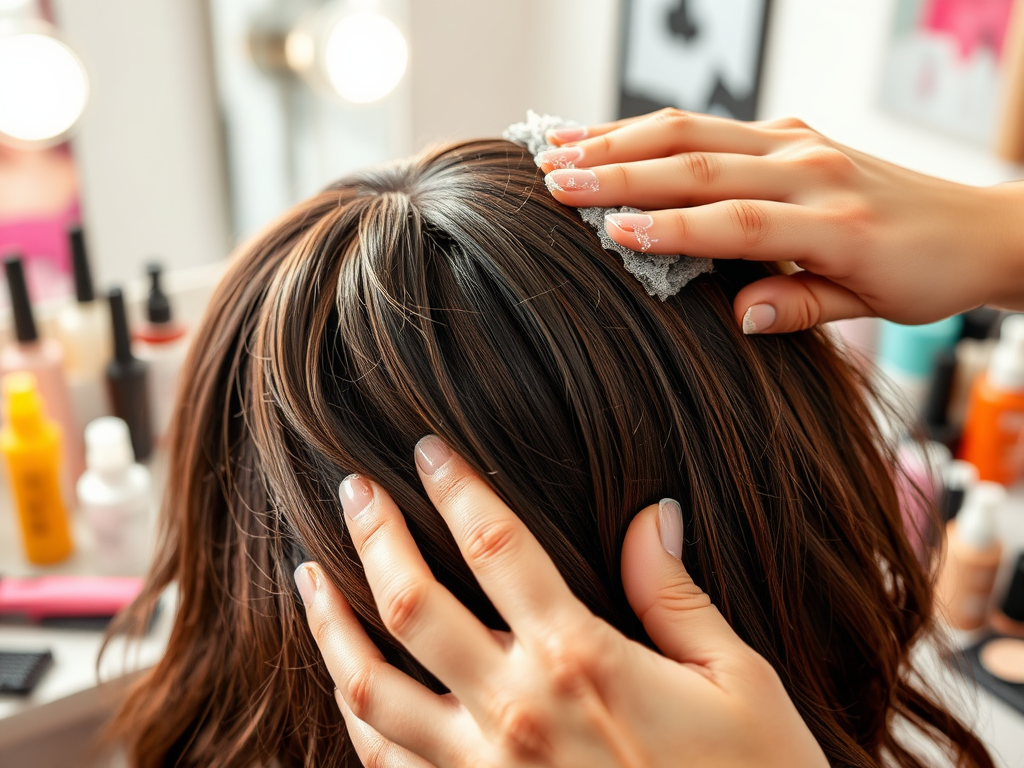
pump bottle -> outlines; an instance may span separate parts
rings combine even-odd
[[[64,463],[68,490],[84,469],[84,447],[71,404],[70,396],[63,370],[63,356],[60,344],[51,339],[43,339],[39,336],[28,292],[21,257],[9,256],[3,260],[10,293],[16,343],[4,346],[0,352],[0,375],[20,371],[28,371],[35,375],[39,394],[45,406],[45,411],[60,427],[62,434]]]
[[[68,231],[72,260],[76,299],[62,308],[57,317],[57,334],[64,352],[64,367],[77,418],[78,433],[93,419],[109,414],[110,407],[103,381],[104,369],[111,356],[110,326],[108,313],[100,301],[96,300],[83,231],[80,226],[73,226]]]
[[[121,418],[106,417],[93,420],[85,430],[87,471],[78,479],[77,490],[80,510],[92,533],[98,563],[102,571],[111,575],[141,575],[145,570],[148,558],[148,532],[151,503],[151,477],[147,468],[135,462],[128,426]]]
[[[154,439],[159,440],[167,433],[175,406],[179,376],[187,351],[186,325],[174,320],[170,302],[161,286],[162,267],[155,262],[146,266],[151,285],[146,304],[147,322],[134,332],[134,350],[139,359],[149,363],[148,381],[151,418]]]
[[[109,291],[109,303],[114,346],[114,355],[107,367],[106,374],[111,401],[115,415],[124,420],[128,426],[136,459],[141,461],[149,457],[152,444],[150,414],[147,385],[148,365],[133,355],[122,291],[118,287]]]
[[[980,482],[969,492],[957,517],[947,524],[946,555],[937,585],[937,594],[940,604],[945,607],[945,617],[950,626],[964,630],[974,630],[984,625],[989,603],[1002,553],[1002,545],[997,536],[995,513],[1007,494],[1001,485],[991,482]]]
[[[27,559],[32,563],[44,565],[60,562],[71,554],[73,546],[67,513],[62,497],[61,480],[61,435],[59,426],[46,416],[35,376],[27,372],[8,373],[2,380],[4,404],[4,425],[0,433],[0,449],[6,461],[10,486],[14,497]]]
[[[977,466],[981,479],[1009,485],[1019,478],[1024,468],[1024,368],[1024,315],[1016,314],[1008,317],[1003,321],[1000,337],[987,371],[973,386],[969,404],[962,445],[962,458]]]

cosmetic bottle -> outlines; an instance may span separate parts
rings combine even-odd
[[[1008,589],[1000,607],[991,614],[989,622],[991,627],[996,631],[1004,635],[1024,638],[1024,551],[1017,558],[1011,575]]]
[[[128,426],[136,460],[142,461],[149,457],[151,450],[151,438],[150,415],[147,383],[148,365],[132,354],[131,341],[122,292],[118,287],[109,292],[109,301],[113,338],[114,354],[106,369],[109,394],[114,414],[125,421]]]
[[[950,402],[955,380],[957,359],[954,349],[946,349],[939,352],[935,359],[921,414],[921,420],[929,439],[941,443],[951,450],[955,450],[960,437],[960,429],[950,423],[948,416]]]
[[[169,300],[162,290],[160,282],[162,270],[159,264],[154,263],[146,266],[151,285],[146,304],[147,322],[134,332],[134,351],[138,358],[149,364],[149,392],[153,437],[157,441],[167,433],[175,404],[179,376],[187,351],[186,326],[174,320]]]
[[[111,356],[109,314],[101,302],[96,300],[83,231],[80,226],[73,226],[68,231],[75,286],[75,301],[68,303],[59,313],[57,319],[57,331],[64,355],[64,367],[77,421],[77,432],[81,432],[86,424],[96,418],[109,414],[110,407],[103,379],[104,369]]]
[[[87,470],[76,483],[79,508],[92,534],[98,563],[104,573],[114,575],[140,575],[145,571],[149,554],[148,534],[151,503],[151,477],[147,468],[135,462],[128,425],[120,418],[106,417],[92,421],[85,430]]]
[[[58,424],[47,417],[34,374],[26,372],[6,374],[2,380],[4,411],[4,424],[0,434],[0,445],[8,470],[8,480],[14,497],[26,556],[30,562],[41,565],[57,563],[67,558],[73,550],[69,521],[62,496],[61,479],[61,431]]]
[[[945,609],[944,617],[951,627],[963,630],[973,630],[983,627],[1003,547],[996,534],[996,511],[1005,499],[1005,490],[996,483],[980,482],[968,493],[958,517],[947,524],[945,559],[939,575],[936,593],[940,603]]]
[[[38,392],[45,406],[45,412],[61,427],[64,469],[68,490],[84,469],[84,447],[71,402],[68,388],[63,369],[63,356],[60,344],[52,339],[43,339],[39,336],[26,284],[22,262],[19,256],[9,256],[3,260],[10,296],[16,343],[4,346],[0,352],[0,375],[20,371],[30,371],[36,378]]]
[[[957,343],[955,350],[957,360],[953,388],[948,409],[948,422],[962,430],[965,420],[971,392],[975,383],[989,367],[997,342],[996,338],[977,339],[966,338]]]
[[[953,460],[946,465],[942,473],[942,479],[943,489],[941,507],[943,522],[947,523],[958,515],[966,496],[978,481],[978,472],[975,466],[963,460]]]
[[[963,321],[959,315],[934,323],[915,326],[900,325],[886,321],[882,323],[879,342],[878,367],[891,381],[904,398],[907,415],[918,416],[923,409],[936,358],[943,351],[953,349],[961,333]]]
[[[978,468],[981,479],[1010,485],[1021,476],[1024,446],[1024,315],[1014,314],[1003,320],[1000,337],[987,372],[976,381],[972,389],[962,441],[962,458],[974,464]]]

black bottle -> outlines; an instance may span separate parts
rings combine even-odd
[[[128,424],[136,460],[141,462],[151,454],[152,444],[147,382],[148,364],[132,355],[129,331],[121,288],[114,288],[109,291],[109,299],[114,347],[114,355],[107,367],[106,374],[112,407],[115,415],[124,420]]]

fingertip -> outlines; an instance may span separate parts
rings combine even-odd
[[[445,466],[452,460],[454,453],[445,442],[435,435],[430,434],[420,439],[414,450],[415,459],[419,472],[426,477],[432,476]]]
[[[746,335],[789,333],[808,329],[820,324],[841,319],[874,315],[872,309],[853,292],[823,277],[804,271],[789,275],[777,275],[761,279],[743,288],[737,295],[734,302],[734,313],[738,324]]]
[[[304,607],[308,607],[316,596],[322,583],[322,578],[317,565],[312,562],[304,562],[297,567],[292,575]]]

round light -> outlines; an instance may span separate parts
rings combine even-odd
[[[33,32],[0,37],[0,133],[17,141],[29,143],[42,143],[59,139],[74,125],[84,110],[88,93],[88,84],[83,65],[69,47],[50,35]]]
[[[405,71],[408,60],[408,48],[403,34],[393,22],[378,13],[356,12],[342,17],[328,36],[324,52],[324,64],[328,78],[332,86],[342,98],[355,103],[368,103],[384,98],[397,86]]]

